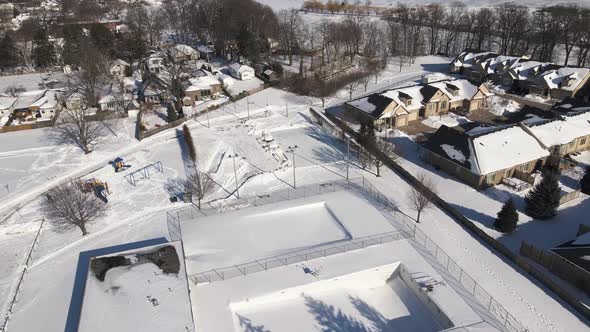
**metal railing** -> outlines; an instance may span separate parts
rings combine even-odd
[[[405,235],[398,231],[394,231],[386,233],[358,238],[351,240],[346,240],[335,244],[299,250],[289,253],[255,260],[250,262],[240,264],[197,273],[189,276],[189,278],[194,284],[203,283],[208,283],[225,280],[264,271],[278,267],[290,265],[355,250],[403,239]]]

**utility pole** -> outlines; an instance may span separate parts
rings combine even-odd
[[[350,136],[348,136],[347,139],[347,151],[346,168],[346,179],[349,180],[349,172],[350,154]]]
[[[236,196],[239,200],[239,189],[238,180],[237,176],[236,163],[235,159],[240,156],[236,153],[232,154],[234,155],[230,154],[228,157],[228,158],[232,158],[233,162],[234,171],[236,190]]]
[[[208,128],[210,128],[210,124],[209,113],[209,109],[207,109],[206,112],[207,120],[208,124]]]
[[[286,116],[288,119],[289,112],[288,105],[288,101],[285,101],[286,107]]]
[[[296,174],[295,155],[295,150],[299,147],[296,145],[292,146],[288,146],[287,152],[291,152],[292,154],[293,173],[293,186],[296,190]]]
[[[250,118],[250,104],[255,104],[253,102],[251,103],[249,100],[249,96],[247,96],[247,105],[248,121]]]

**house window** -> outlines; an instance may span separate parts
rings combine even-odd
[[[528,170],[529,163],[527,163],[525,164],[520,165],[518,169],[523,172],[529,171]]]
[[[446,101],[442,101],[441,104],[441,109],[444,110],[445,110],[447,106],[447,102]]]

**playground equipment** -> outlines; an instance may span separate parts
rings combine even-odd
[[[133,166],[130,165],[127,165],[124,160],[125,159],[120,158],[118,158],[113,161],[114,162],[110,162],[114,167],[116,173],[123,171]]]
[[[105,203],[108,203],[108,199],[107,197],[110,193],[108,183],[103,182],[96,178],[92,178],[87,180],[83,183],[83,192],[86,193],[94,192],[95,195]]]
[[[125,179],[133,186],[136,186],[137,182],[146,179],[150,179],[153,172],[163,173],[163,166],[160,160],[156,162],[151,164],[150,164],[139,169],[129,174],[125,175]]]

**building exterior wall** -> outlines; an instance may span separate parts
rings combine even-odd
[[[461,166],[426,149],[423,149],[421,155],[423,160],[439,168],[448,174],[453,176],[457,178],[463,182],[477,189],[478,189],[483,185],[484,177],[480,176]]]

